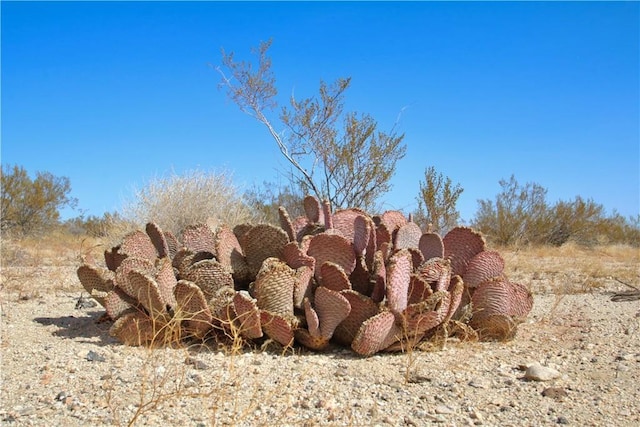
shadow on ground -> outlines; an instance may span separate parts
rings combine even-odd
[[[51,333],[55,336],[70,339],[83,343],[92,343],[102,346],[120,344],[117,340],[110,336],[108,332],[112,322],[105,322],[101,320],[105,310],[92,310],[90,311],[78,310],[78,316],[73,315],[58,317],[35,317],[34,321],[44,326],[54,326],[59,328]]]

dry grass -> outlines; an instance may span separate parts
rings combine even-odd
[[[589,247],[584,247],[573,244],[566,244],[560,247],[550,247],[542,246],[513,249],[509,248],[497,248],[506,261],[506,273],[510,279],[530,286],[534,293],[565,294],[587,293],[591,292],[620,290],[623,286],[619,281],[637,286],[640,281],[640,248],[622,245],[616,245]]]
[[[0,255],[0,291],[16,293],[18,298],[23,300],[36,298],[43,293],[52,292],[70,292],[83,290],[77,278],[75,272],[83,257],[90,256],[102,261],[104,247],[99,239],[83,236],[76,236],[62,232],[53,232],[41,237],[30,237],[19,240],[11,239],[3,239]]]

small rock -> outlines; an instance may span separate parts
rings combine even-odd
[[[435,407],[435,413],[444,415],[447,414],[451,414],[455,413],[455,410],[454,409],[449,407],[450,406],[443,405],[439,405]]]
[[[417,384],[427,382],[431,382],[432,380],[431,378],[424,375],[414,373],[410,375],[407,381],[413,384]]]
[[[408,426],[418,427],[418,424],[414,419],[407,415],[404,418],[404,424]]]
[[[58,401],[63,402],[68,398],[70,397],[70,394],[65,391],[60,391],[56,396],[55,400]]]
[[[528,367],[525,373],[524,378],[529,380],[538,381],[548,381],[559,377],[560,373],[555,369],[543,366],[538,363],[534,363]]]
[[[347,368],[343,367],[338,367],[338,368],[335,372],[335,376],[338,377],[344,377],[348,376],[348,372]]]
[[[480,412],[475,408],[471,408],[470,413],[470,418],[476,421],[473,423],[476,425],[481,425],[484,421],[482,416]]]
[[[556,423],[559,424],[569,424],[569,422],[567,418],[563,416],[559,416],[556,420]]]
[[[474,388],[485,389],[489,388],[489,385],[487,381],[476,379],[469,381],[468,385]]]
[[[191,365],[197,370],[205,370],[209,368],[207,364],[195,358],[189,357],[188,356],[185,360],[185,364],[190,365]]]
[[[86,356],[86,360],[92,362],[105,362],[105,357],[94,351],[90,350],[87,354]]]
[[[545,397],[549,397],[557,400],[561,400],[566,397],[568,396],[568,395],[565,389],[561,387],[551,387],[544,389],[541,394]]]
[[[87,298],[85,297],[81,294],[76,303],[75,308],[76,309],[82,309],[93,308],[97,306],[97,302],[91,298]]]
[[[634,360],[635,356],[634,354],[628,353],[630,354],[626,354],[620,355],[616,357],[616,361],[629,361]]]

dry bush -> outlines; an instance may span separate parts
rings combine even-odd
[[[180,175],[173,173],[167,176],[151,179],[142,188],[134,190],[134,199],[126,203],[122,210],[123,217],[141,229],[147,222],[154,222],[166,231],[170,231],[176,235],[188,225],[205,222],[211,225],[227,224],[231,226],[254,220],[254,214],[251,208],[244,201],[239,191],[233,184],[231,174],[226,171],[204,171],[196,169]]]

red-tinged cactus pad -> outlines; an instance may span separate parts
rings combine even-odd
[[[412,271],[412,267],[411,254],[405,249],[394,254],[390,259],[387,268],[386,293],[387,305],[392,312],[396,313],[400,313],[407,307],[410,278]]]
[[[328,261],[336,263],[344,270],[347,275],[351,274],[355,267],[356,257],[351,242],[341,236],[324,233],[313,236],[309,244],[308,254],[316,259],[316,264],[315,275],[317,279],[321,278],[320,266]]]
[[[355,216],[353,229],[354,233],[353,237],[354,251],[359,256],[363,256],[369,246],[371,238],[374,237],[371,230],[374,230],[374,225],[372,220],[364,214]]]
[[[156,250],[157,255],[159,258],[168,257],[170,256],[169,244],[168,243],[165,235],[161,229],[156,223],[151,222],[146,224],[145,230],[151,241]]]
[[[443,322],[447,322],[451,320],[456,312],[460,306],[463,296],[465,288],[464,282],[460,276],[457,275],[452,277],[448,290],[451,296],[450,301],[450,306],[447,314]]]
[[[291,242],[295,242],[297,240],[296,236],[296,232],[294,228],[293,223],[287,211],[284,207],[280,206],[278,209],[279,218],[280,226],[287,234]]]
[[[337,211],[332,215],[332,220],[333,226],[332,228],[340,232],[345,238],[351,242],[354,242],[355,232],[355,226],[357,218],[361,216],[366,216],[365,212],[359,209],[351,208]]]
[[[292,321],[288,320],[284,317],[267,311],[260,311],[260,319],[263,331],[270,338],[285,347],[290,347],[293,343],[294,337]]]
[[[384,256],[382,251],[376,251],[374,258],[372,279],[373,283],[373,288],[371,293],[371,297],[373,301],[377,302],[381,302],[384,298],[386,294],[386,279],[387,275]]]
[[[328,261],[321,265],[321,278],[320,284],[324,287],[338,292],[343,290],[352,289],[349,278],[342,267],[335,263]]]
[[[248,339],[255,339],[263,336],[260,320],[260,313],[255,299],[250,296],[246,291],[239,291],[234,295],[233,302],[234,309],[236,316],[233,322],[240,335]]]
[[[145,309],[151,318],[157,321],[167,322],[170,319],[166,309],[166,303],[161,296],[158,286],[153,277],[139,272],[135,270],[128,272],[128,277],[131,288],[135,291],[134,299],[140,303]]]
[[[283,260],[292,268],[296,269],[302,266],[305,266],[313,268],[315,267],[315,260],[312,256],[307,255],[306,250],[299,246],[297,242],[290,242],[283,247]]]
[[[349,303],[351,309],[348,315],[335,329],[333,336],[337,341],[344,345],[350,345],[357,334],[362,324],[368,319],[376,315],[380,312],[379,305],[370,298],[357,292],[352,290],[342,291],[341,294]]]
[[[351,344],[352,349],[357,353],[363,356],[369,356],[383,350],[394,342],[402,338],[402,330],[396,325],[394,314],[388,311],[384,311],[367,320],[363,323]]]
[[[364,257],[360,256],[356,258],[356,264],[354,269],[348,278],[350,283],[351,288],[365,295],[371,295],[373,288],[373,284],[371,280],[371,273],[368,268]]]
[[[216,233],[216,244],[215,244],[217,259],[221,264],[231,272],[236,281],[243,283],[250,280],[251,274],[239,242],[236,236],[230,228],[226,226],[221,226]]]
[[[155,281],[156,281],[161,296],[163,300],[170,308],[174,308],[176,306],[176,302],[174,294],[174,289],[177,283],[177,280],[172,266],[171,261],[168,257],[165,257],[157,260],[156,267]]]
[[[182,245],[174,234],[169,231],[162,231],[167,244],[168,252],[167,256],[172,259],[180,248],[182,247]]]
[[[328,340],[333,334],[337,326],[349,315],[351,308],[349,301],[340,293],[320,286],[316,289],[314,302],[320,325],[320,332],[322,336]]]
[[[296,281],[296,271],[291,268],[285,263],[277,258],[268,258],[264,262],[256,278],[254,285],[254,291],[258,306],[262,310],[268,311],[275,315],[288,317],[292,317],[294,312],[293,294]]]
[[[294,334],[296,341],[303,345],[305,347],[312,350],[321,351],[327,348],[330,340],[322,336],[315,336],[305,329],[294,329]]]
[[[408,250],[411,255],[412,262],[412,266],[413,270],[415,270],[424,262],[424,258],[421,252],[416,248],[406,248],[406,250]]]
[[[421,251],[424,257],[426,262],[432,258],[444,258],[444,246],[442,238],[439,234],[435,233],[424,233],[420,238],[418,245],[419,250]]]
[[[303,300],[306,298],[311,296],[313,282],[313,268],[302,265],[295,270],[295,274],[296,280],[295,280],[293,296],[294,308],[302,308]]]
[[[372,219],[370,217],[370,226],[368,242],[364,255],[367,268],[369,271],[373,271],[374,256],[378,249],[377,246],[377,239],[376,234],[377,232],[376,227]]]
[[[407,219],[402,212],[395,210],[391,210],[383,213],[381,217],[381,223],[385,225],[393,237],[396,233],[400,228],[408,223]]]
[[[432,258],[420,265],[416,271],[423,279],[430,283],[434,284],[435,290],[447,290],[451,276],[451,265],[449,259],[436,258]]]
[[[192,260],[194,253],[186,247],[182,247],[175,253],[172,259],[172,266],[178,270],[181,274],[188,269],[188,267],[192,264]]]
[[[213,259],[206,259],[197,262],[189,267],[184,274],[182,278],[193,282],[201,288],[207,301],[211,301],[216,291],[221,288],[229,288],[233,289],[234,284],[232,274],[217,261]]]
[[[91,294],[94,290],[107,293],[113,289],[115,276],[114,272],[105,268],[93,265],[83,264],[77,270],[77,275],[82,285],[87,292]]]
[[[392,242],[392,236],[391,232],[385,224],[381,223],[376,227],[376,246],[379,250],[382,245],[386,244],[390,245]]]
[[[131,346],[144,346],[149,345],[156,339],[156,332],[153,323],[149,317],[143,313],[138,311],[132,310],[118,318],[109,330],[110,335],[116,338],[125,344]]]
[[[512,338],[515,334],[515,326],[526,318],[533,306],[533,297],[529,290],[522,285],[511,282],[503,278],[499,278],[480,284],[472,295],[473,316],[471,320],[471,326],[478,331],[481,337],[504,339]]]
[[[307,218],[309,222],[314,223],[320,223],[321,219],[322,207],[320,203],[316,197],[309,195],[304,198],[303,203],[303,207]]]
[[[250,272],[254,278],[262,266],[263,261],[270,257],[283,258],[283,247],[289,242],[289,238],[286,232],[280,228],[267,224],[259,224],[248,230],[239,240],[243,250]]]
[[[416,223],[412,222],[407,222],[407,223],[399,227],[395,236],[394,245],[396,250],[408,248],[413,248],[418,249],[420,239],[422,235],[422,231]]]
[[[486,251],[486,250],[477,254],[470,260],[463,278],[466,285],[471,288],[475,288],[480,284],[494,278],[502,276],[505,265],[504,260],[500,254],[496,251]]]
[[[215,255],[215,234],[208,224],[200,223],[193,225],[189,225],[182,230],[182,241],[184,246],[193,252],[209,252]]]
[[[320,337],[320,321],[318,315],[316,311],[312,306],[308,298],[305,298],[303,303],[305,315],[305,319],[307,323],[307,329],[310,335],[314,337]]]
[[[156,249],[148,235],[140,230],[136,230],[126,235],[120,247],[120,252],[130,257],[142,258],[149,260],[153,260],[158,256]]]
[[[327,200],[322,201],[322,209],[325,228],[325,230],[328,230],[333,228],[333,224],[332,213],[331,203]]]
[[[126,312],[137,306],[138,302],[136,301],[119,288],[116,287],[108,293],[104,301],[106,312],[110,319],[115,320],[121,316]]]
[[[182,326],[187,334],[191,335],[197,338],[203,338],[212,329],[212,314],[207,304],[207,302],[201,290],[195,283],[184,280],[179,280],[174,289],[175,298],[177,302],[176,318],[182,321]]]
[[[394,343],[385,349],[386,352],[405,351],[413,347],[426,337],[430,336],[441,326],[449,322],[448,317],[452,310],[454,304],[453,299],[453,295],[446,291],[439,291],[434,293],[422,302],[408,306],[403,315],[403,335],[402,339]]]
[[[433,294],[424,301],[407,307],[403,314],[402,312],[404,328],[404,337],[411,340],[422,337],[428,331],[438,326],[444,322],[450,310],[451,304],[451,294],[445,291],[441,291]]]
[[[410,282],[408,294],[408,305],[409,305],[421,302],[428,298],[433,292],[433,291],[430,285],[423,276],[415,273],[411,273]]]
[[[233,307],[233,299],[236,292],[233,288],[225,286],[217,289],[211,299],[207,301],[215,324],[219,324],[225,321],[229,322],[236,317]]]
[[[443,238],[443,243],[445,250],[445,258],[450,259],[452,268],[452,274],[463,277],[469,263],[473,257],[485,249],[485,239],[481,234],[468,227],[456,227],[449,231]]]
[[[128,255],[120,253],[120,244],[108,250],[105,250],[104,254],[105,264],[109,270],[115,272],[121,263]]]
[[[144,274],[155,275],[155,266],[153,262],[143,258],[128,257],[122,261],[115,273],[115,285],[124,291],[126,294],[135,299],[137,298],[137,291],[129,282],[129,272],[134,270]]]

